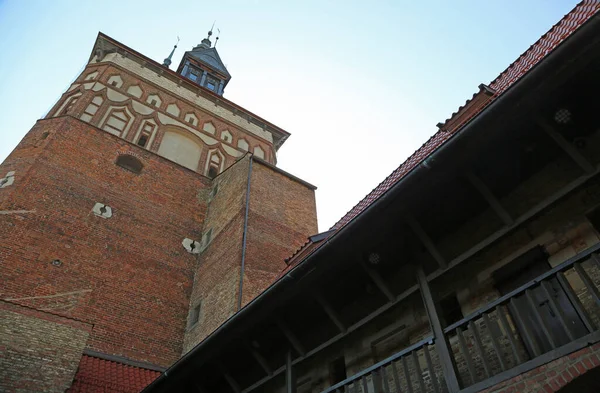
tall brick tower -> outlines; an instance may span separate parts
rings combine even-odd
[[[315,187],[275,167],[277,150],[290,134],[222,96],[231,77],[208,37],[185,54],[176,72],[169,69],[172,54],[161,64],[100,33],[95,43],[88,64],[46,116],[38,121],[0,167],[0,376],[0,390],[45,392],[138,391],[270,284],[285,266],[284,259],[317,231],[314,192]]]

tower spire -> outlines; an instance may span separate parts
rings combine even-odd
[[[177,42],[174,46],[171,52],[168,57],[164,59],[163,64],[165,66],[168,68],[172,62],[172,57],[176,48],[177,48],[178,43],[180,40],[179,36],[177,36]]]

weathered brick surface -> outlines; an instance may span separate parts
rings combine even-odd
[[[0,271],[3,281],[0,297],[31,307],[82,320],[95,325],[87,344],[88,348],[141,361],[167,366],[178,358],[181,351],[196,258],[182,247],[182,238],[200,239],[206,204],[199,197],[199,192],[208,186],[209,180],[191,171],[80,121],[69,117],[40,121],[1,166],[1,170],[17,170],[15,184],[0,190],[0,210],[14,213],[3,214],[0,223]],[[145,164],[141,174],[137,175],[115,165],[116,157],[122,153],[133,154]],[[24,152],[37,142],[43,144],[33,164],[22,170]],[[91,211],[96,201],[112,207],[113,215],[109,220],[97,217]],[[59,266],[52,265],[52,260],[60,260]],[[44,132],[50,134],[41,142]]]
[[[248,226],[248,235],[244,276],[243,305],[248,303],[270,285],[285,267],[285,259],[291,255],[306,242],[308,236],[318,232],[314,190],[255,160],[253,165],[251,181]]]
[[[190,302],[190,310],[201,302],[202,308],[198,323],[189,327],[185,338],[184,353],[189,350],[214,330],[237,310],[237,305],[240,271],[245,204],[249,162],[249,158],[245,157],[237,162],[214,180],[213,189],[206,191],[213,194],[209,206],[204,226],[204,233],[212,231],[212,240],[206,249],[199,257],[199,263],[195,274],[194,287]],[[207,193],[206,197],[211,198]]]
[[[314,190],[254,159],[251,173],[245,262],[243,272],[242,307],[272,283],[285,266],[284,259],[307,240],[307,236],[317,232]],[[244,157],[214,180],[218,190],[211,200],[204,226],[204,233],[212,228],[213,240],[200,257],[190,307],[202,302],[202,310],[199,323],[188,328],[183,351],[188,351],[238,310],[244,227],[249,165],[249,157]]]
[[[536,393],[540,392],[549,393],[557,392],[563,387],[576,378],[599,366],[600,366],[600,344],[595,344],[560,358],[503,382],[481,392],[486,393]]]
[[[74,376],[84,347],[92,328],[89,324],[10,303],[0,300],[0,392],[63,392],[69,387]]]

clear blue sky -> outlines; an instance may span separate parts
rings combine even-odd
[[[226,97],[291,132],[292,136],[279,151],[279,167],[318,186],[317,199],[320,230],[326,230],[434,133],[438,122],[443,121],[477,90],[478,85],[492,80],[576,4],[573,0],[445,1],[256,1],[163,1],[64,1],[0,0],[0,161],[5,158],[37,120],[44,115],[85,65],[97,33],[101,31],[157,61],[164,59],[179,35],[182,39],[172,67],[176,67],[183,52],[198,44],[214,21],[222,33],[217,49],[233,77],[225,92]]]

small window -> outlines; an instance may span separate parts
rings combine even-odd
[[[454,323],[459,321],[464,318],[461,308],[460,304],[455,294],[450,294],[444,298],[439,302],[440,314],[446,327]]]
[[[215,89],[215,84],[209,81],[208,83],[207,81],[206,87],[209,89],[214,91]]]
[[[189,75],[189,79],[195,82],[198,78],[197,74],[196,74],[192,72]]]
[[[591,212],[587,214],[587,218],[588,220],[592,225],[596,231],[600,232],[600,208],[597,208]]]
[[[219,172],[218,168],[214,166],[210,166],[208,173],[208,177],[212,178],[216,177],[219,173]]]
[[[115,164],[127,170],[137,174],[141,173],[143,165],[140,160],[133,156],[128,154],[123,154],[118,157]]]
[[[148,135],[146,134],[142,134],[139,138],[137,144],[142,147],[145,147],[148,141]]]
[[[201,303],[200,301],[192,310],[190,316],[190,327],[194,326],[195,325],[199,322],[201,310]]]
[[[115,80],[111,81],[111,83],[112,86],[117,86],[118,84],[119,83]]]
[[[334,385],[346,379],[347,377],[345,359],[342,355],[342,357],[336,359],[332,361],[329,365],[329,379],[330,385]]]
[[[156,106],[157,106],[157,100],[153,99],[152,101],[151,99],[151,105]]]

